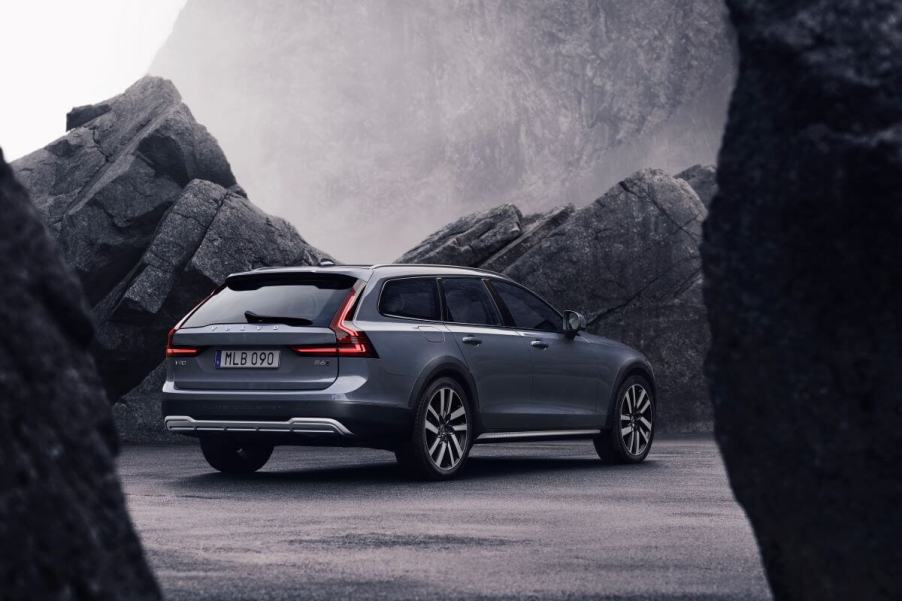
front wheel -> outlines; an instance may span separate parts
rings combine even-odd
[[[655,431],[656,408],[651,386],[643,376],[631,376],[619,387],[613,422],[609,428],[594,440],[596,451],[602,460],[609,463],[638,463],[644,460],[650,451]]]
[[[396,456],[402,467],[417,477],[436,480],[450,479],[465,465],[471,445],[472,422],[467,395],[463,389],[455,380],[448,378],[439,378],[426,388],[418,403],[412,436],[396,450]]]
[[[212,467],[221,472],[232,474],[246,474],[255,472],[265,465],[272,454],[273,446],[259,443],[242,443],[220,438],[206,437],[200,439],[201,449],[206,460]]]

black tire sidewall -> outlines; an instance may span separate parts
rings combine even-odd
[[[209,464],[220,472],[234,474],[248,474],[257,471],[267,463],[273,451],[273,446],[262,443],[244,443],[216,437],[202,437],[200,441],[202,453]]]
[[[595,444],[602,458],[606,460],[613,460],[618,463],[639,463],[645,460],[653,444],[657,426],[656,399],[649,381],[645,377],[637,375],[632,375],[624,380],[618,388],[613,408],[612,421],[606,436],[607,440],[601,445]],[[648,443],[642,454],[633,456],[626,448],[620,432],[620,417],[626,391],[634,384],[640,384],[651,398],[652,426]]]
[[[399,462],[405,467],[412,468],[417,475],[434,480],[442,480],[452,478],[466,465],[473,442],[474,417],[471,402],[464,388],[454,378],[440,377],[432,382],[425,388],[418,401],[411,438],[404,448],[400,449],[398,453]],[[463,451],[463,457],[455,467],[448,469],[440,469],[434,464],[429,455],[426,443],[425,428],[425,420],[429,401],[436,391],[444,387],[452,388],[461,400],[467,413],[468,432]]]

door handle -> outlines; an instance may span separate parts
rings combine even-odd
[[[472,345],[477,346],[481,344],[482,340],[476,337],[472,336],[465,336],[461,339],[463,343]]]
[[[548,348],[548,344],[540,340],[533,340],[530,344],[532,347],[544,350]]]

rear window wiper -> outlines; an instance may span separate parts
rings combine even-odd
[[[296,326],[308,326],[314,323],[310,320],[302,317],[280,316],[260,315],[250,311],[245,311],[244,315],[248,323],[272,323]]]

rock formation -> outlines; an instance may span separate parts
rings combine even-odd
[[[290,219],[325,249],[333,239],[345,242],[344,259],[367,262],[391,260],[420,239],[460,215],[512,202],[525,212],[540,212],[562,203],[587,204],[600,192],[643,166],[676,171],[689,164],[715,161],[734,75],[735,52],[723,0],[691,0],[498,2],[494,0],[374,0],[362,6],[354,0],[306,0],[302,2],[272,2],[265,0],[189,0],[149,72],[173,79],[196,115],[220,141],[240,181],[263,208]]]
[[[902,4],[889,0],[830,3],[808,0],[787,4],[777,0],[729,1],[743,59],[718,167],[719,190],[705,226],[702,252],[712,343],[707,365],[715,411],[716,433],[735,495],[748,514],[758,541],[775,600],[885,600],[902,598],[902,513],[898,510],[902,492],[902,368],[902,102]]]
[[[304,242],[292,226],[259,210],[245,197],[215,139],[194,118],[170,81],[149,77],[138,81],[122,94],[99,104],[73,109],[67,117],[68,133],[48,146],[17,161],[12,165],[85,288],[98,327],[94,351],[98,368],[111,400],[119,400],[125,395],[133,402],[115,408],[116,418],[127,438],[135,438],[145,429],[137,423],[159,423],[154,395],[127,394],[153,372],[156,379],[138,390],[158,390],[162,371],[153,369],[161,362],[167,329],[232,272],[270,265],[316,263],[324,255]]]
[[[691,186],[705,206],[709,208],[711,201],[717,192],[716,169],[714,165],[695,165],[677,174],[675,177],[686,181]]]
[[[0,321],[4,343],[0,352],[0,500],[0,590],[4,599],[160,599],[160,594],[129,518],[114,466],[118,446],[109,406],[89,351],[92,327],[81,285],[62,259],[60,250],[47,233],[38,214],[0,154],[0,276],[4,285],[0,286]]]
[[[710,407],[701,368],[708,341],[701,291],[700,261],[698,250],[706,209],[688,183],[657,170],[643,170],[624,180],[589,206],[577,211],[568,206],[525,217],[511,204],[461,218],[432,235],[398,260],[402,262],[435,262],[486,268],[507,274],[533,289],[559,307],[578,310],[586,314],[591,331],[630,343],[645,352],[655,365],[659,382],[661,424],[671,430],[710,428]]]

